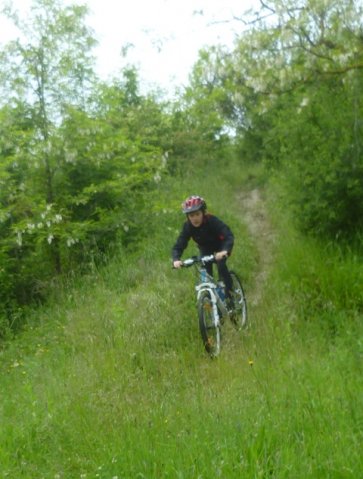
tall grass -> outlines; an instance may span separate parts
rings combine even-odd
[[[212,211],[230,223],[238,240],[230,264],[242,274],[248,294],[253,294],[257,252],[243,219],[236,193],[246,187],[247,175],[236,169],[228,172],[210,172],[210,178],[193,175],[160,191],[160,208],[153,212],[154,231],[136,252],[122,252],[107,266],[84,278],[71,288],[60,289],[52,304],[33,312],[25,331],[1,350],[0,405],[0,478],[47,478],[242,478],[358,478],[363,470],[361,455],[362,425],[361,314],[360,292],[361,269],[355,260],[329,255],[331,267],[326,267],[327,257],[318,246],[306,248],[306,243],[284,227],[274,245],[274,259],[262,300],[250,308],[251,328],[240,336],[227,324],[224,331],[222,356],[213,362],[204,353],[198,330],[193,290],[194,280],[191,270],[173,271],[169,260],[170,249],[183,219],[176,211],[184,196],[196,192],[206,197]],[[318,317],[319,307],[329,301],[330,319]],[[327,328],[325,322],[339,324],[343,314],[345,327]],[[279,233],[281,223],[277,218],[275,227]],[[320,301],[311,301],[313,292]],[[354,271],[352,280],[347,270]]]

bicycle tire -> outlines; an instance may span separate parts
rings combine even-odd
[[[201,294],[201,295],[198,301],[198,308],[199,326],[200,332],[203,342],[205,349],[211,357],[215,357],[219,355],[221,346],[221,336],[220,325],[215,324],[212,301],[210,293],[206,291]]]
[[[241,330],[242,328],[246,328],[248,323],[247,308],[247,303],[246,298],[242,284],[238,276],[234,271],[230,271],[230,273],[232,280],[233,314],[231,316],[231,320],[237,330]]]

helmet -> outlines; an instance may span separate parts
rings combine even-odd
[[[201,197],[196,195],[192,195],[187,198],[182,204],[182,209],[183,213],[187,214],[193,212],[201,210],[204,211],[206,208],[206,204],[205,200]]]

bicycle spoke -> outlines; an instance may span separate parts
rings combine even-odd
[[[212,299],[209,292],[205,292],[199,299],[198,309],[199,317],[199,323],[200,331],[205,348],[211,357],[214,357],[218,355],[220,351],[220,330],[219,323],[215,324],[215,320],[214,316]]]

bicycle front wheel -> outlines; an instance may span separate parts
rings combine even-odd
[[[231,271],[230,273],[232,280],[232,294],[234,307],[233,308],[233,313],[231,319],[237,330],[247,327],[247,304],[245,294],[243,289],[242,284],[238,276],[235,272]]]
[[[207,292],[202,293],[199,299],[198,304],[199,327],[205,349],[211,357],[219,356],[221,344],[221,337],[219,320],[214,318],[213,305],[210,293],[206,291]]]

